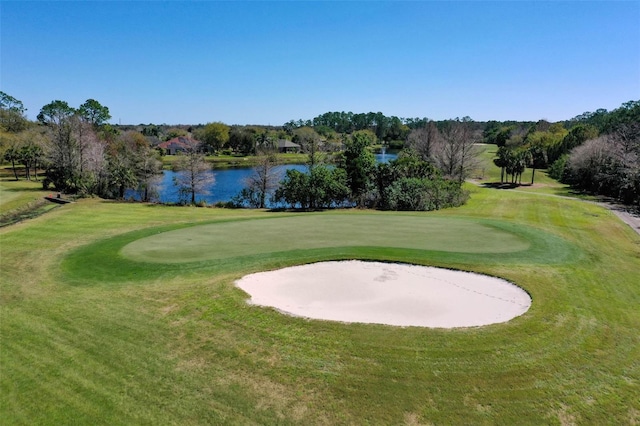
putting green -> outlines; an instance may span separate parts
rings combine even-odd
[[[164,232],[133,241],[122,248],[119,254],[133,261],[155,263],[178,263],[206,261],[282,251],[303,250],[337,247],[387,247],[461,253],[512,253],[529,249],[531,244],[526,238],[484,222],[451,218],[415,216],[364,215],[306,215],[208,224]]]

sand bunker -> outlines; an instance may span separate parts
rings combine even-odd
[[[248,275],[239,280],[236,285],[251,296],[250,304],[273,307],[287,314],[316,319],[363,323],[373,323],[400,326],[415,326],[447,328],[477,326],[505,322],[526,312],[531,304],[531,298],[524,290],[504,280],[479,274],[429,267],[401,264],[355,261],[341,261],[310,264]]]

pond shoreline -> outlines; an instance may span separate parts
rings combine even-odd
[[[213,205],[232,202],[234,197],[238,195],[245,186],[245,181],[253,174],[255,165],[247,159],[247,163],[237,164],[228,164],[224,167],[211,167],[211,171],[214,181],[206,193],[196,194],[196,202],[208,205]],[[182,204],[179,192],[173,180],[177,173],[165,164],[157,195],[154,201],[160,204]],[[293,169],[305,172],[308,166],[303,162],[299,161],[294,163],[280,163],[277,167],[281,175],[278,180],[284,179],[286,170]],[[383,154],[375,154],[377,162],[386,162],[398,158],[396,153],[385,153]],[[128,189],[125,193],[125,199],[132,201],[141,201],[141,195],[134,189]],[[307,155],[286,154],[290,160],[305,158]],[[275,208],[283,207],[269,203],[269,207]],[[221,163],[215,163],[214,166],[220,166]]]

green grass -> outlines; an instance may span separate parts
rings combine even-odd
[[[583,195],[575,194],[568,185],[562,184],[549,177],[545,169],[539,169],[535,171],[534,184],[531,184],[533,169],[526,168],[522,176],[522,185],[517,187],[517,191],[523,191],[544,194],[575,197]],[[498,147],[496,145],[484,144],[477,145],[480,152],[479,159],[479,166],[472,174],[471,178],[480,184],[500,183],[500,169],[494,165],[493,160],[496,156]],[[511,177],[505,175],[505,181],[510,182]]]
[[[261,220],[228,222],[197,226],[166,232],[135,240],[123,248],[122,253],[125,257],[142,262],[167,263],[179,263],[228,258],[263,253],[272,253],[280,249],[293,250],[360,245],[419,249],[469,253],[502,253],[525,250],[531,246],[527,239],[498,229],[498,223],[493,227],[473,221],[405,215],[315,215],[301,215]]]
[[[42,190],[42,182],[34,180],[30,181],[23,178],[24,173],[22,168],[17,172],[20,180],[16,181],[13,171],[10,167],[4,167],[0,169],[0,227],[4,226],[35,217],[45,213],[57,207],[57,205],[50,203],[43,198],[51,192]]]
[[[0,229],[0,411],[4,424],[498,424],[632,424],[640,421],[640,288],[640,237],[604,208],[575,200],[472,187],[472,198],[466,207],[422,214],[359,211],[331,211],[309,215],[256,211],[169,207],[87,200],[64,206],[35,219]],[[507,323],[475,328],[447,330],[313,321],[281,315],[278,311],[246,305],[246,294],[232,286],[236,278],[257,270],[328,259],[352,257],[429,264],[476,271],[503,277],[520,285],[531,294],[534,303],[528,313]],[[201,238],[201,250],[210,251],[195,262],[183,262],[187,238]],[[155,262],[166,258],[165,243],[174,241],[179,263],[134,262],[130,256],[143,253]],[[482,236],[485,250],[471,236],[469,245],[458,244],[467,231]],[[438,238],[426,243],[417,230],[424,228]],[[161,251],[154,255],[146,250],[155,243]],[[513,244],[514,250],[502,250],[502,244]],[[255,247],[245,246],[255,238]]]
[[[42,182],[33,180],[31,181],[25,180],[22,176],[23,171],[18,171],[20,179],[16,182],[11,167],[4,167],[0,172],[0,215],[4,215],[13,211],[23,209],[30,204],[43,199],[47,195],[52,191],[44,191],[42,188]]]
[[[239,167],[252,167],[258,164],[258,157],[251,155],[246,156],[236,155],[216,155],[214,156],[207,156],[206,161],[211,163],[212,167],[216,169]],[[284,154],[278,154],[278,158],[281,164],[304,164],[309,159],[307,154],[288,153]],[[162,161],[164,169],[171,169],[178,156],[173,155],[167,155],[162,157]]]

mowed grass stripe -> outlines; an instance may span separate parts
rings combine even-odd
[[[640,238],[602,208],[568,200],[478,189],[466,207],[416,216],[496,223],[531,243],[530,248],[516,253],[471,254],[386,247],[343,247],[285,251],[182,264],[155,264],[129,261],[119,254],[121,248],[138,239],[177,228],[232,220],[272,218],[273,213],[146,206],[83,201],[35,220],[0,230],[2,241],[0,317],[0,411],[5,424],[562,424],[632,424],[640,420],[640,339],[640,295],[637,278],[640,267]],[[368,257],[462,268],[504,277],[528,290],[534,299],[530,312],[507,323],[481,328],[438,330],[310,321],[245,304],[246,295],[232,285],[236,277],[259,269],[359,255]],[[403,217],[403,213],[323,212],[336,218],[374,215]]]

